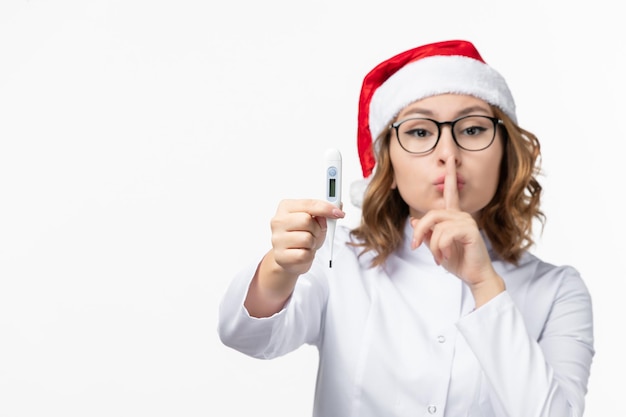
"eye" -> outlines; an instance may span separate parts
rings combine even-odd
[[[485,132],[487,130],[483,127],[477,126],[471,126],[463,129],[462,134],[469,136],[474,136],[479,135]]]
[[[489,135],[493,129],[493,122],[488,118],[480,116],[468,116],[457,121],[455,125],[455,135],[462,137],[481,137],[484,135]]]
[[[410,119],[403,122],[400,126],[399,131],[400,135],[408,139],[427,139],[437,135],[437,125],[431,121],[427,119]]]
[[[432,135],[432,132],[430,132],[422,128],[413,128],[415,129],[408,130],[403,133],[405,135],[418,138],[424,138],[428,137]]]

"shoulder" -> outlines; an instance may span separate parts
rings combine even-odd
[[[578,270],[573,265],[557,265],[543,260],[532,253],[526,252],[520,261],[519,268],[526,269],[533,271],[533,278],[539,280],[550,280],[562,282],[575,282],[579,284],[584,284],[582,277]]]
[[[517,265],[501,262],[495,263],[497,269],[505,281],[508,290],[512,293],[521,296],[542,299],[548,297],[554,300],[565,298],[589,298],[589,293],[583,278],[580,273],[573,265],[558,265],[545,261],[531,253],[527,252],[522,257]]]

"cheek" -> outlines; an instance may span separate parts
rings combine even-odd
[[[488,174],[488,178],[485,180],[488,188],[489,188],[491,196],[492,198],[495,193],[497,189],[499,181],[499,177],[500,171],[499,164],[495,166],[494,166],[492,170]]]
[[[401,159],[401,154],[399,153],[397,144],[395,144],[392,140],[389,144],[389,153],[390,161],[392,168],[393,175],[393,179],[391,187],[392,189],[396,189],[398,186],[398,178],[402,178],[404,168],[404,164],[402,164]]]
[[[482,172],[481,177],[477,183],[482,184],[481,188],[484,190],[485,196],[488,201],[495,195],[500,179],[500,172],[502,161],[502,152],[494,155],[492,160],[488,160],[481,164],[475,172]]]
[[[400,148],[399,145],[392,143],[390,146],[390,158],[393,169],[393,179],[392,188],[399,188],[401,189],[406,188],[407,184],[416,182],[420,177],[420,163],[415,157],[409,154]]]
[[[428,170],[424,160],[409,156],[393,161],[394,175],[392,188],[397,189],[405,202],[411,206],[417,204],[421,201],[423,202],[432,198],[428,194]]]

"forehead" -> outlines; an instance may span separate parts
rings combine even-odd
[[[470,95],[452,94],[442,94],[421,99],[408,105],[400,111],[397,118],[402,118],[411,115],[421,115],[430,117],[448,119],[470,114],[475,114],[493,116],[491,106],[483,100]]]

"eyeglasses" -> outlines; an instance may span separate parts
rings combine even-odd
[[[504,122],[494,117],[471,115],[451,121],[440,122],[427,118],[408,118],[392,124],[390,128],[395,129],[397,139],[401,147],[409,153],[418,154],[427,153],[436,147],[441,136],[442,125],[450,125],[452,136],[457,146],[468,151],[480,151],[489,147],[495,140],[496,126]]]

